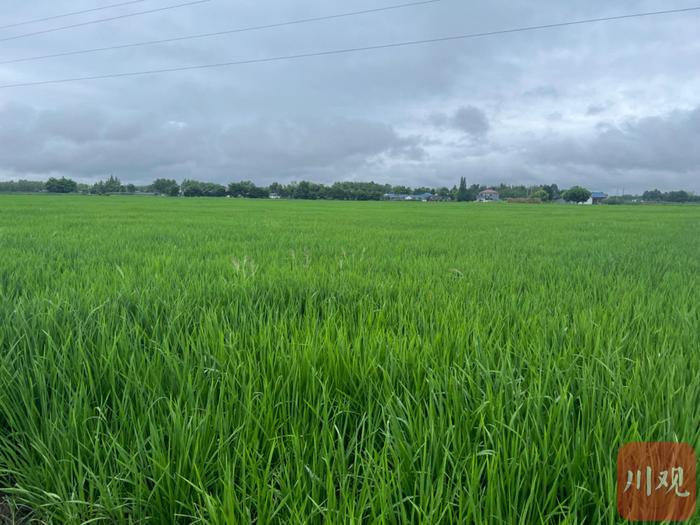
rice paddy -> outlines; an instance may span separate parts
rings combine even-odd
[[[700,206],[599,207],[404,203],[373,203],[27,196],[0,196],[0,486],[7,513],[48,523],[239,523],[618,524],[615,502],[615,464],[618,448],[629,441],[684,441],[700,449]]]

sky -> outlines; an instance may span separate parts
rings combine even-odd
[[[14,59],[247,27],[400,4],[411,0],[215,0],[170,10],[22,38],[8,38],[55,27],[178,4],[186,0],[144,0],[133,5],[0,30],[0,180],[35,179],[63,176],[90,183],[114,174],[125,183],[146,184],[157,178],[192,179],[223,183],[249,179],[261,185],[306,180],[324,183],[339,181],[370,181],[398,185],[451,187],[465,176],[469,184],[557,184],[563,188],[578,185],[612,194],[682,189],[700,193],[700,11],[366,52],[151,75],[2,89],[8,84],[235,61],[331,50],[694,6],[691,0],[595,0],[564,2],[557,0],[448,0],[372,14],[180,42],[9,64]],[[28,0],[0,5],[0,26],[117,3],[117,0]]]

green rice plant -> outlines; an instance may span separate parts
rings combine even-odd
[[[615,507],[615,462],[619,446],[631,441],[681,441],[700,446],[700,309],[700,207],[602,207],[318,202],[29,196],[0,196],[0,487],[8,506],[46,523],[326,523],[447,524],[618,523]]]

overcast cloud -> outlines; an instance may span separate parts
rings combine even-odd
[[[188,178],[222,182],[249,178],[260,184],[307,179],[325,183],[341,180],[363,180],[410,185],[451,186],[463,175],[471,183],[556,183],[564,187],[575,184],[613,193],[654,188],[700,190],[700,13],[689,13],[405,48],[149,76],[0,90],[0,180],[66,175],[88,183],[113,173],[126,182],[147,183],[157,177]],[[269,57],[638,12],[687,7],[690,3],[676,0],[622,1],[495,0],[488,2],[445,0],[439,3],[336,20],[192,41],[0,66],[0,84]],[[205,4],[2,43],[1,60],[243,27],[395,4],[398,0],[241,0],[214,0]],[[112,3],[106,0],[28,0],[0,6],[0,25]],[[56,26],[177,3],[173,0],[148,0],[141,4],[0,31],[0,38]]]

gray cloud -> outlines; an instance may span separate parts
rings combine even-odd
[[[485,136],[488,132],[490,128],[490,122],[484,111],[474,106],[469,105],[458,108],[453,114],[449,115],[442,113],[436,113],[431,117],[432,123],[440,128],[447,128],[456,130],[474,138],[480,138]]]
[[[560,95],[557,89],[550,85],[541,85],[530,89],[524,92],[524,97],[531,98],[554,99],[558,98]]]
[[[166,174],[170,171],[183,177],[203,174],[210,178],[223,181],[227,177],[245,176],[263,180],[299,178],[311,174],[329,181],[348,173],[388,161],[418,162],[426,156],[418,137],[402,136],[390,125],[363,119],[330,118],[260,119],[222,126],[163,119],[158,114],[135,115],[115,115],[95,110],[85,111],[75,107],[62,110],[37,110],[31,107],[14,105],[0,109],[0,139],[7,147],[0,150],[0,166],[12,173],[42,175],[61,173],[89,179],[113,172],[125,180],[150,173]]]
[[[623,183],[629,189],[683,187],[700,193],[698,112],[700,87],[696,38],[698,15],[685,14],[519,34],[418,47],[152,76],[0,90],[0,178],[41,178],[54,173],[90,180],[115,172],[125,181],[146,182],[158,176],[197,177],[225,183],[239,176],[263,182],[307,178],[323,181],[346,179],[452,186],[461,175],[475,182],[582,184],[610,192]],[[36,62],[0,65],[0,84],[36,80],[229,61],[474,32],[658,9],[658,0],[631,0],[625,3],[500,0],[482,4],[445,0],[436,4],[342,20],[209,39]],[[258,1],[218,2],[96,26],[5,42],[0,60],[246,26],[347,11],[347,3],[337,0],[268,0],[263,11]],[[95,6],[91,0],[57,0],[49,4],[33,1],[0,5],[0,18],[6,23]],[[52,22],[5,32],[9,35],[52,26]],[[681,0],[668,0],[665,10],[685,6]],[[361,0],[356,9],[377,7],[377,3]],[[125,7],[104,14],[120,14],[132,9]]]
[[[532,150],[533,161],[555,165],[570,165],[592,166],[609,170],[638,170],[667,171],[697,175],[700,169],[700,107],[692,110],[677,110],[664,115],[639,118],[629,118],[617,125],[607,123],[596,128],[592,135],[578,138],[570,137],[552,140],[542,143]]]
[[[596,116],[601,114],[605,112],[607,108],[603,105],[601,105],[593,104],[588,107],[586,111],[586,115],[589,116]]]

